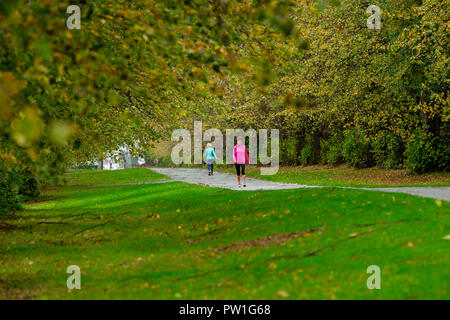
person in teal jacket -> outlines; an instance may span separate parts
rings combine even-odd
[[[209,176],[213,175],[214,163],[214,162],[217,158],[214,150],[212,147],[211,143],[208,143],[206,148],[204,152],[204,159],[207,164],[208,168],[208,174]]]

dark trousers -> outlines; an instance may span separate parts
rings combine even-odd
[[[236,172],[237,176],[240,176],[241,175],[241,171],[242,171],[242,175],[245,175],[245,164],[241,164],[235,163]]]

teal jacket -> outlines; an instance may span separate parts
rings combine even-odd
[[[207,160],[216,159],[216,155],[214,149],[212,148],[206,148],[204,153],[204,157],[205,161]]]

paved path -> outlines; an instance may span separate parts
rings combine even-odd
[[[376,191],[390,192],[403,193],[430,198],[443,200],[450,201],[450,187],[388,187],[384,188],[356,188],[358,189]]]
[[[212,176],[208,176],[208,171],[205,169],[181,168],[151,168],[153,171],[167,176],[174,180],[194,184],[220,188],[224,188],[234,190],[246,190],[250,191],[259,190],[276,190],[285,189],[308,188],[314,188],[319,186],[313,186],[294,184],[273,182],[247,177],[246,178],[247,188],[239,188],[237,185],[237,181],[235,176],[230,174],[217,172]]]
[[[194,184],[220,188],[224,188],[234,190],[278,190],[285,189],[308,188],[317,188],[321,186],[304,185],[274,182],[247,177],[247,188],[237,188],[236,176],[230,174],[217,172],[212,176],[207,176],[207,170],[203,169],[183,168],[151,168],[151,170],[169,177],[174,180]],[[349,188],[356,189],[376,191],[402,193],[448,201],[450,201],[450,187],[391,187],[387,188]]]

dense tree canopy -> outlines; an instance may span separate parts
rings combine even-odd
[[[284,163],[299,164],[327,163],[334,164],[344,161],[358,167],[377,165],[381,167],[396,168],[405,166],[414,171],[449,169],[450,157],[448,77],[449,69],[449,7],[447,3],[435,0],[415,1],[381,1],[377,3],[382,9],[382,30],[368,30],[366,23],[368,16],[365,11],[369,5],[368,1],[352,0],[328,6],[323,10],[315,10],[311,1],[300,1],[294,19],[297,31],[301,36],[296,42],[292,39],[270,45],[256,41],[252,44],[271,51],[272,58],[269,64],[273,77],[279,76],[258,89],[254,83],[242,81],[229,91],[227,104],[234,106],[231,112],[223,117],[240,126],[281,128],[283,135],[281,156]],[[295,50],[296,45],[309,50]],[[279,53],[285,51],[292,51],[287,56]]]
[[[181,120],[198,111],[204,104],[195,102],[220,94],[218,84],[229,74],[238,73],[249,67],[236,56],[242,39],[257,36],[263,33],[279,40],[290,34],[294,22],[287,14],[290,6],[289,2],[243,1],[150,1],[146,0],[126,1],[78,1],[81,8],[81,29],[66,29],[67,4],[61,1],[7,0],[0,4],[0,155],[3,189],[9,189],[14,185],[13,172],[28,171],[40,178],[53,174],[71,163],[99,156],[104,152],[125,144],[133,146],[136,140],[143,148],[163,135]],[[256,56],[252,63],[257,63],[262,57]]]
[[[138,140],[144,145],[157,138],[181,116],[188,114],[195,105],[189,102],[214,91],[218,81],[228,73],[242,69],[242,63],[236,59],[234,54],[240,38],[258,34],[260,29],[289,32],[288,28],[292,28],[292,20],[285,15],[284,3],[268,3],[262,6],[260,2],[194,1],[81,1],[81,30],[69,30],[64,26],[67,18],[66,4],[59,1],[24,1],[4,1],[0,8],[0,48],[2,101],[1,105],[2,155],[4,161],[21,163],[34,169],[55,167],[68,156],[76,154],[77,158],[89,157],[124,143]],[[273,33],[274,38],[283,32]]]

